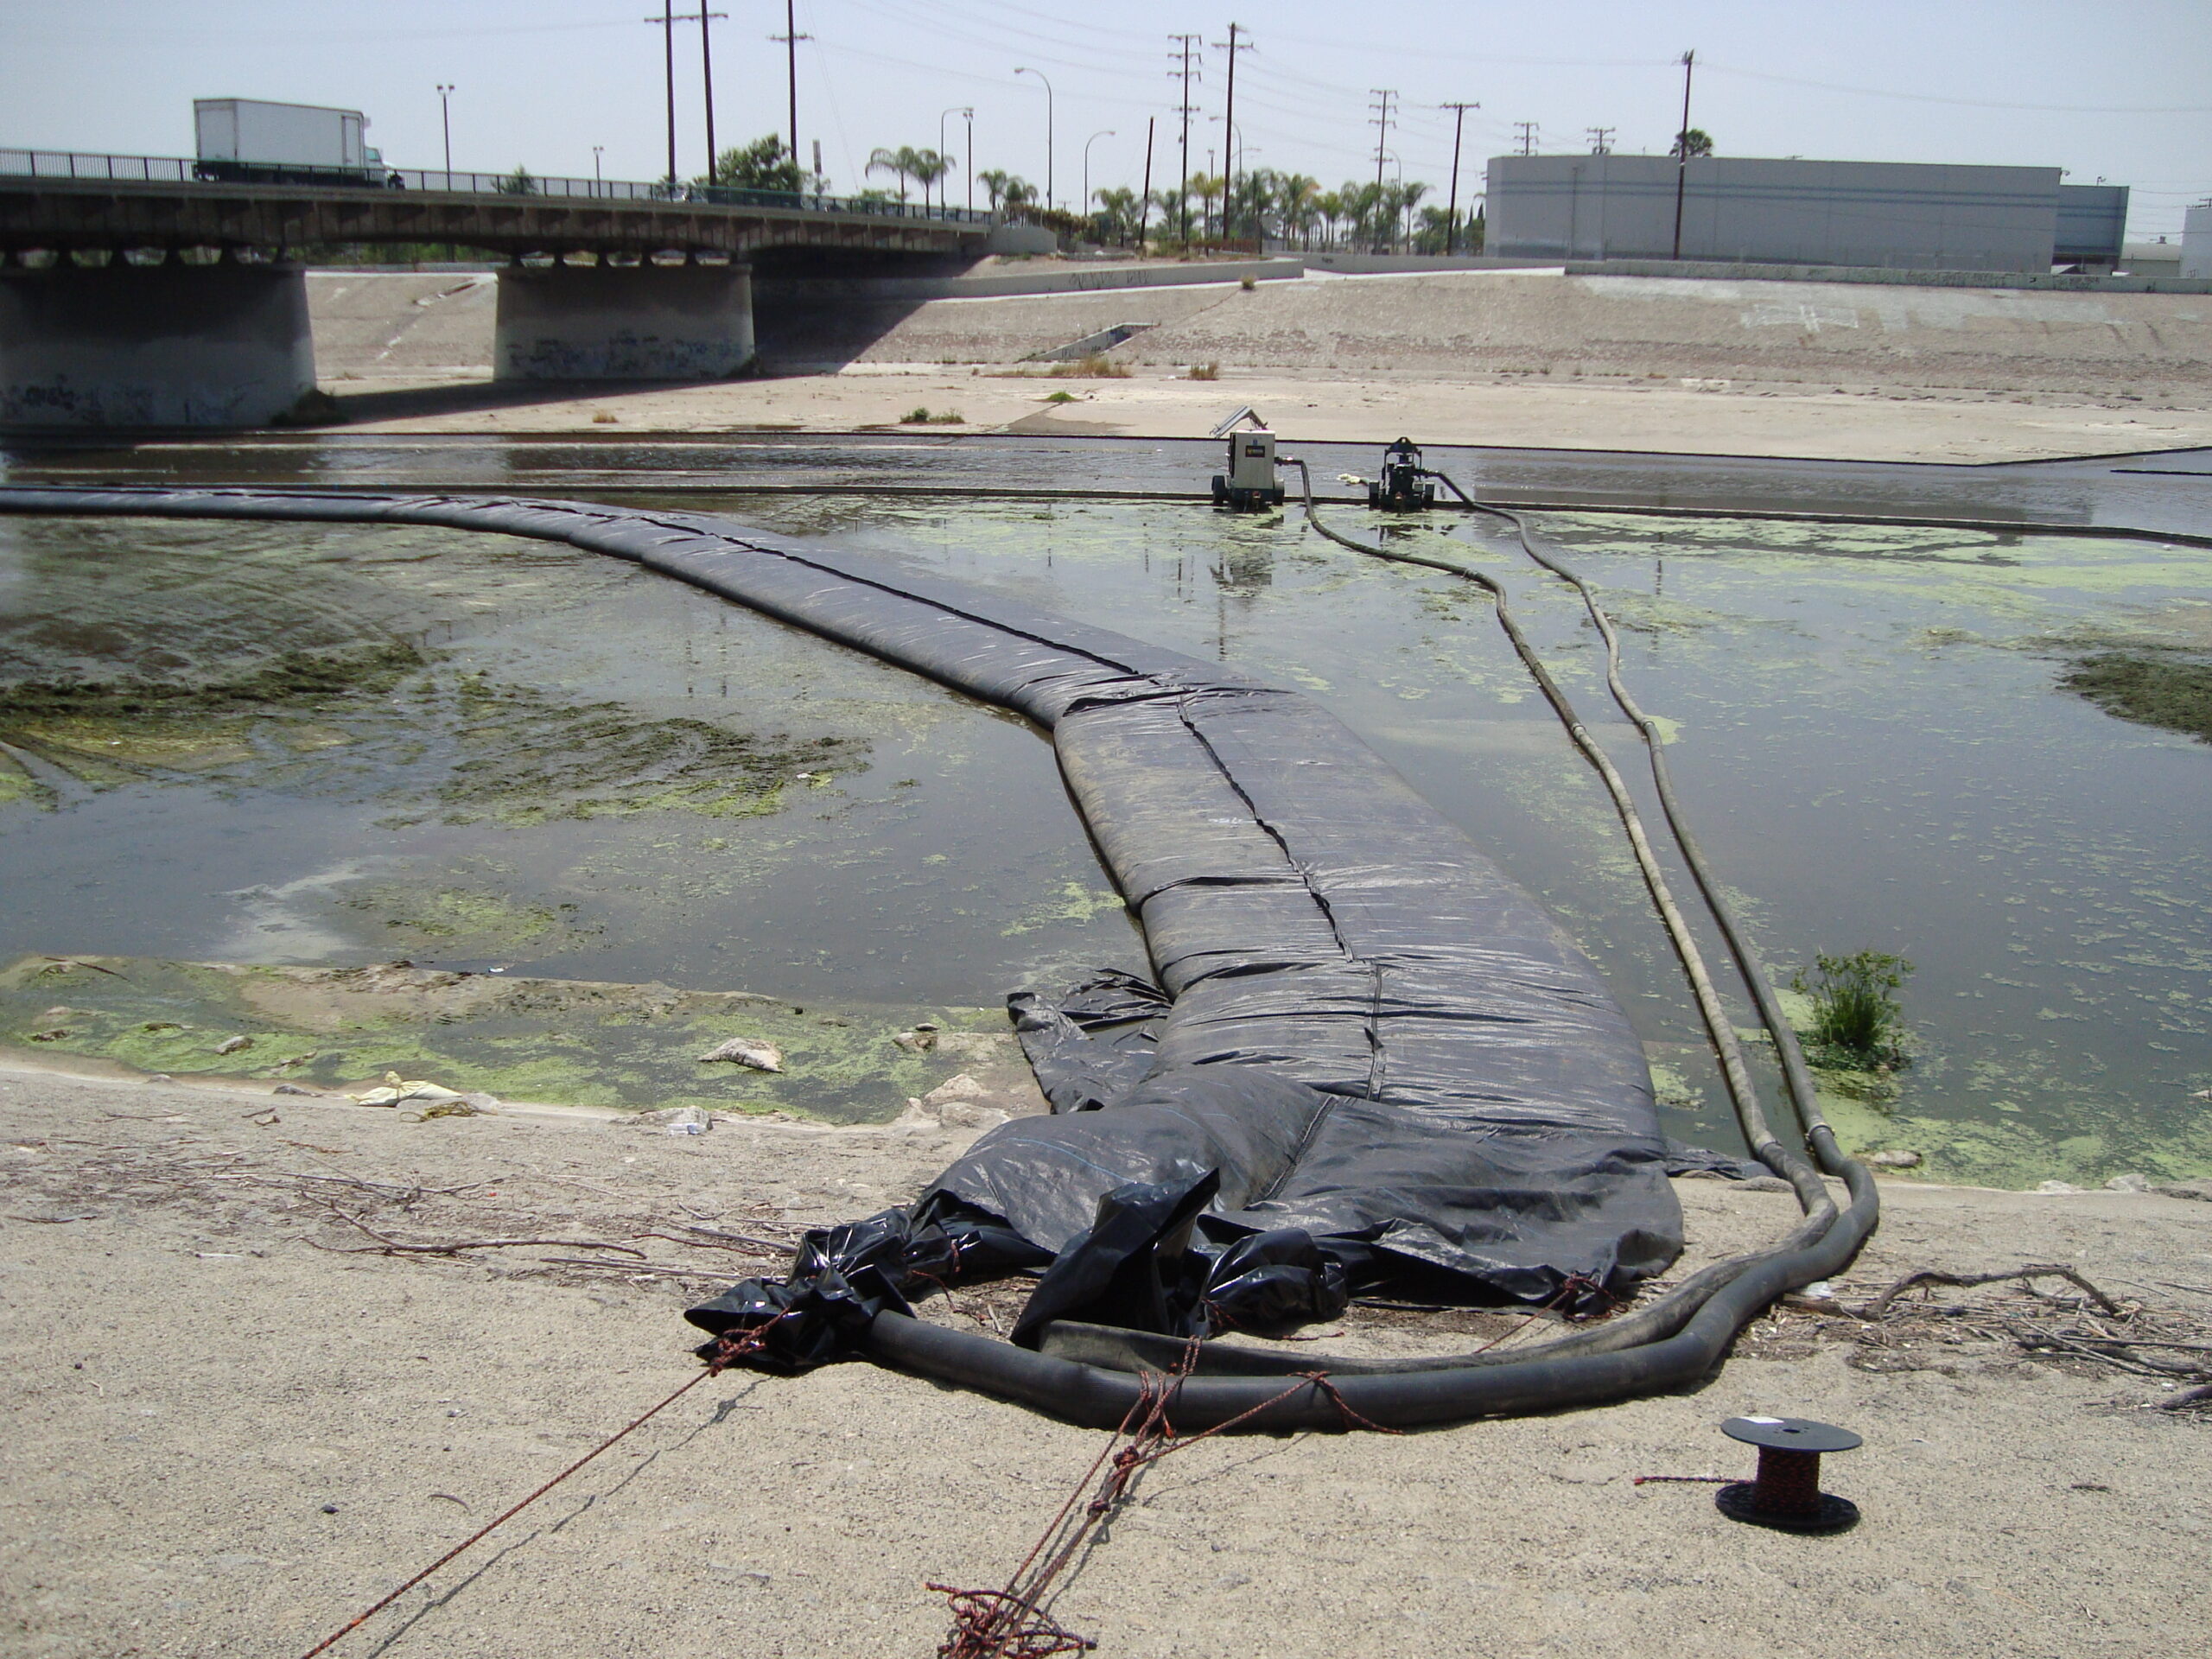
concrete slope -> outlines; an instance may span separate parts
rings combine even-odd
[[[1204,363],[1306,374],[1462,381],[1531,377],[1656,379],[2137,397],[2190,408],[2212,397],[2212,296],[1563,276],[1544,272],[1464,272],[1073,294],[822,306],[764,298],[757,322],[764,361],[779,372],[820,372],[850,365],[1007,365],[1122,322],[1152,325],[1109,354],[1121,361],[1159,366]],[[323,382],[481,376],[489,372],[497,277],[490,274],[325,271],[309,276],[318,372]]]
[[[442,272],[403,273],[331,270],[310,271],[307,278],[318,378],[327,386],[339,381],[478,377],[490,374],[498,279],[495,273]]]
[[[1139,360],[1427,375],[1600,374],[1853,383],[2008,391],[2092,391],[2122,385],[2152,395],[2212,390],[2212,297],[1567,276],[1536,272],[1485,272],[1271,283],[1141,336],[1123,349]]]

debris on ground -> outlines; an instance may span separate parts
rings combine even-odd
[[[783,1054],[774,1044],[762,1039],[740,1037],[728,1039],[698,1058],[699,1063],[731,1062],[756,1070],[772,1073],[783,1071]]]
[[[383,1085],[349,1097],[360,1105],[376,1107],[395,1107],[402,1104],[418,1105],[435,1105],[465,1102],[468,1098],[464,1094],[426,1080],[405,1080],[396,1071],[386,1071]]]

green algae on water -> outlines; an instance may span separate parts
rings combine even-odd
[[[747,1113],[779,1112],[836,1123],[887,1122],[918,1097],[964,1071],[999,1099],[1033,1096],[1034,1089],[1002,1009],[848,1003],[833,1009],[753,994],[461,973],[395,963],[340,969],[113,958],[28,957],[0,969],[0,1045],[48,1061],[68,1054],[144,1071],[293,1085],[329,1094],[357,1090],[391,1071],[507,1099],[639,1110],[690,1105]],[[781,1074],[699,1062],[698,1056],[740,1034],[774,1042],[785,1058]],[[937,1027],[936,1046],[920,1052],[893,1040],[921,1023]],[[217,1050],[241,1035],[250,1042],[225,1054]]]
[[[2113,652],[2082,658],[2060,677],[2059,683],[2118,718],[2183,734],[2212,744],[2212,663],[2183,652]]]

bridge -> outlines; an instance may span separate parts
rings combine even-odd
[[[297,415],[315,401],[314,359],[301,254],[335,245],[444,245],[507,257],[499,290],[494,372],[503,379],[710,379],[742,372],[754,359],[751,276],[754,262],[833,269],[973,257],[1014,245],[1026,229],[970,210],[875,200],[677,184],[385,168],[342,169],[0,149],[0,427],[261,425]]]

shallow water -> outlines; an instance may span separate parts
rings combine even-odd
[[[206,732],[201,754],[134,754],[139,771],[102,776],[88,728],[51,797],[0,807],[0,842],[14,875],[0,949],[353,963],[402,955],[799,997],[976,1005],[1091,961],[1135,967],[1141,950],[1063,797],[1046,744],[1019,723],[906,675],[626,567],[553,548],[424,531],[0,520],[0,677],[73,652],[80,671],[209,672],[208,658],[400,639],[428,662],[394,696],[256,721],[252,744]],[[1544,520],[1623,622],[1631,684],[1675,736],[1669,758],[1704,840],[1774,963],[1872,947],[1917,964],[1904,995],[1915,1058],[1893,1102],[1832,1102],[1848,1140],[1924,1151],[1935,1175],[2003,1183],[2212,1170],[2212,1136],[2191,1094],[2212,1080],[2212,746],[2114,717],[2058,686],[2073,661],[2112,648],[2212,655],[2212,553],[2112,540],[1560,515]],[[1680,1134],[1726,1143],[1729,1119],[1688,998],[1602,794],[1507,649],[1478,592],[1442,575],[1362,561],[1281,518],[1230,519],[1182,505],[750,497],[723,503],[733,516],[995,588],[1304,688],[1338,714],[1550,906],[1601,965],[1652,1048]],[[1507,579],[1526,625],[1632,778],[1637,746],[1604,698],[1594,635],[1569,593],[1465,523],[1392,531],[1475,559]],[[640,745],[686,720],[752,740],[747,787],[702,795],[581,776],[531,753],[530,733]],[[1376,521],[1343,508],[1338,528],[1370,533]]]

